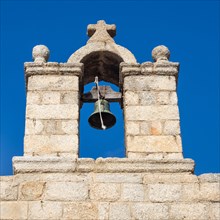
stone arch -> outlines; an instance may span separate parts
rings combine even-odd
[[[127,49],[121,46],[114,43],[94,42],[96,43],[90,43],[82,47],[70,56],[67,62],[70,63],[84,63],[84,68],[83,83],[84,85],[94,81],[95,76],[98,76],[100,80],[103,80],[114,84],[119,86],[119,66],[121,62],[130,63],[136,63],[136,60],[133,54]]]

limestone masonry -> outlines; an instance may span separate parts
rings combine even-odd
[[[25,62],[26,91],[27,89],[26,119],[23,157],[13,157],[14,176],[1,176],[1,205],[0,219],[28,219],[32,220],[43,219],[112,220],[163,220],[167,219],[178,220],[220,220],[220,174],[205,174],[198,176],[194,175],[194,161],[190,159],[183,159],[180,129],[180,122],[176,89],[179,67],[179,63],[169,61],[170,53],[167,47],[161,45],[153,49],[152,54],[153,62],[137,63],[133,54],[127,49],[115,43],[113,38],[116,33],[116,25],[108,25],[102,20],[96,24],[88,25],[88,32],[89,39],[87,44],[72,54],[66,63],[48,62],[49,50],[46,46],[38,45],[33,48],[33,62]],[[95,160],[88,158],[78,158],[79,148],[79,116],[80,109],[83,105],[83,86],[94,81],[95,76],[114,84],[119,87],[121,98],[119,102],[123,110],[124,118],[126,158],[99,158]]]

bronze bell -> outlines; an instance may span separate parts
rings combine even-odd
[[[116,122],[116,118],[110,111],[110,109],[109,102],[103,99],[102,99],[95,102],[95,107],[94,111],[90,116],[88,120],[88,121],[91,126],[92,127],[98,129],[103,129],[100,117],[100,113],[101,112],[101,114],[104,126],[105,126],[105,129],[111,128]],[[99,103],[100,105],[100,111],[99,113]]]

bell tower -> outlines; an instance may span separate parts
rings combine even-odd
[[[178,107],[177,103],[176,86],[178,75],[179,64],[174,62],[169,61],[170,52],[166,46],[159,46],[153,49],[152,54],[154,62],[137,63],[135,58],[131,52],[125,48],[116,44],[113,39],[116,33],[116,29],[115,25],[108,25],[103,21],[98,21],[97,24],[88,25],[87,32],[89,39],[87,44],[72,54],[66,63],[47,62],[49,55],[49,50],[46,46],[40,45],[33,48],[33,56],[34,62],[29,63],[25,63],[25,70],[27,89],[26,125],[24,143],[24,156],[52,156],[78,158],[79,146],[79,111],[84,102],[95,102],[100,98],[98,94],[105,90],[105,102],[119,102],[124,114],[125,139],[126,157],[131,158],[143,158],[154,159],[171,158],[182,159],[182,153]],[[97,88],[93,88],[88,94],[83,92],[84,85],[94,81],[95,77],[97,80],[103,80],[114,84],[119,87],[119,92],[115,92],[109,87],[100,87],[97,94]],[[97,109],[97,115],[93,115],[89,120],[93,127],[97,127],[96,123],[100,124]],[[115,118],[110,114],[107,117],[104,112],[102,115],[112,120],[113,126]],[[97,108],[100,103],[96,103]]]
[[[213,219],[219,219],[219,174],[212,174],[194,175],[194,161],[190,159],[184,159],[182,155],[179,114],[176,90],[178,75],[179,63],[169,61],[170,53],[166,46],[156,46],[152,51],[153,62],[137,63],[133,54],[125,48],[115,43],[113,38],[116,33],[116,25],[108,25],[103,21],[88,26],[88,33],[89,39],[87,44],[72,54],[66,63],[48,62],[49,50],[46,46],[38,45],[33,48],[33,62],[25,62],[26,89],[27,93],[24,146],[24,156],[13,158],[14,176],[0,177],[0,219],[80,219],[84,220],[145,219]],[[80,110],[87,101],[96,106],[95,111],[89,118],[90,124],[96,129],[110,128],[118,117],[112,115],[109,108],[112,102],[119,102],[124,116],[124,125],[126,158],[79,158],[79,130]],[[113,91],[109,86],[98,86],[101,80],[111,83],[119,87],[119,91]],[[84,93],[84,85],[95,81],[97,85],[89,92]]]

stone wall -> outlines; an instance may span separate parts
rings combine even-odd
[[[192,174],[193,164],[193,160],[160,160],[160,162],[152,160],[113,159],[98,159],[95,161],[91,159],[82,159],[74,160],[69,168],[63,168],[62,173],[56,165],[56,171],[51,167],[52,161],[48,160],[44,162],[38,163],[38,166],[30,166],[24,170],[25,164],[15,168],[16,176],[1,177],[1,219],[29,219],[33,220],[38,219],[63,219],[92,220],[103,219],[125,220],[135,219],[152,220],[159,219],[163,220],[167,219],[210,220],[218,220],[220,217],[220,196],[219,191],[220,185],[220,176],[213,174],[206,174],[198,176]],[[34,158],[30,158],[29,163]]]

